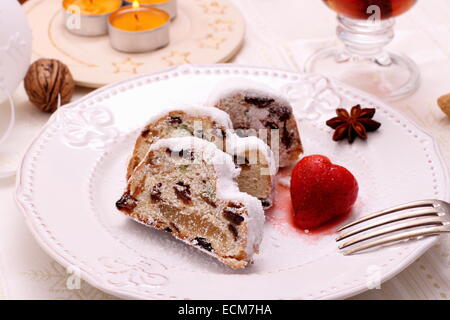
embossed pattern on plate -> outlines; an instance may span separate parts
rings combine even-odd
[[[227,78],[243,77],[261,82],[282,93],[292,104],[298,119],[307,154],[319,153],[329,156],[333,161],[350,169],[360,182],[361,193],[352,216],[356,217],[391,205],[421,198],[449,199],[448,174],[434,141],[396,111],[365,94],[322,76],[304,75],[278,70],[233,66],[194,66],[186,65],[160,73],[141,76],[103,88],[57,111],[31,146],[24,159],[18,177],[16,199],[34,235],[45,250],[61,264],[78,266],[84,279],[100,289],[120,297],[149,299],[170,298],[198,299],[203,298],[228,299],[317,299],[344,298],[366,290],[374,268],[384,281],[401,271],[434,243],[435,238],[413,241],[358,255],[345,257],[338,252],[332,232],[321,236],[298,234],[282,219],[283,207],[268,214],[262,250],[254,265],[244,270],[231,271],[211,258],[163,233],[132,222],[115,210],[114,205],[125,184],[125,167],[135,136],[151,115],[174,103],[195,104],[206,100],[212,89]],[[378,109],[376,117],[383,124],[382,129],[370,136],[369,142],[357,141],[353,145],[331,141],[331,130],[323,123],[333,115],[335,106],[349,107],[357,103]],[[281,203],[286,200],[280,192],[275,201]]]

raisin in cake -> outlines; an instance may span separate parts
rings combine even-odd
[[[184,136],[195,136],[215,143],[218,148],[233,155],[235,162],[242,170],[238,180],[241,191],[246,192],[260,199],[266,208],[270,207],[272,203],[272,191],[277,167],[274,160],[273,154],[267,144],[255,137],[241,138],[233,133],[231,121],[227,113],[216,108],[202,107],[180,107],[164,111],[151,119],[142,131],[135,144],[134,151],[128,166],[127,179],[131,176],[133,171],[142,160],[151,145],[160,139]]]
[[[238,131],[242,135],[256,135],[268,142],[272,149],[280,167],[286,167],[297,161],[299,156],[303,151],[297,125],[292,108],[288,101],[274,93],[270,90],[254,82],[238,80],[240,81],[231,81],[219,86],[217,90],[212,94],[209,100],[209,105],[214,106],[228,113],[233,123],[234,129]],[[266,132],[260,132],[261,129],[267,129]]]
[[[153,144],[143,160],[134,171],[128,183],[126,191],[116,205],[123,213],[140,222],[171,233],[175,237],[188,243],[210,254],[232,268],[241,268],[247,266],[252,260],[253,254],[258,252],[264,223],[264,213],[260,200],[239,190],[236,179],[239,174],[240,169],[236,167],[231,156],[218,149],[213,143],[194,137],[182,137],[180,138],[162,139]]]

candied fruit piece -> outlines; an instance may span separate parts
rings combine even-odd
[[[237,225],[239,225],[244,221],[244,217],[232,211],[225,209],[223,212],[224,217],[229,221]]]
[[[173,188],[178,199],[183,200],[181,201],[185,204],[191,204],[192,202],[191,196],[190,186],[181,181],[179,182],[177,182],[177,183]]]
[[[137,205],[137,200],[133,197],[127,192],[128,193],[124,193],[122,197],[116,202],[116,205],[117,209],[128,212],[131,212]]]

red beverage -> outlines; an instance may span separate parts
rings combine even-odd
[[[374,15],[376,7],[370,7],[373,6],[378,6],[381,19],[386,19],[398,16],[411,8],[416,2],[416,0],[323,0],[331,9],[344,16],[355,19],[368,19]]]

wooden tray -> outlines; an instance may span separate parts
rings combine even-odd
[[[35,59],[42,57],[58,59],[67,64],[70,68],[77,84],[83,86],[97,88],[116,81],[123,80],[133,75],[156,72],[180,64],[208,64],[225,62],[232,58],[239,50],[244,39],[245,27],[244,19],[229,0],[184,0],[178,1],[178,15],[171,25],[171,43],[165,48],[152,52],[140,54],[130,54],[118,52],[111,48],[108,36],[92,37],[82,37],[74,35],[67,31],[62,23],[61,0],[30,0],[24,5],[33,33],[33,55]]]

